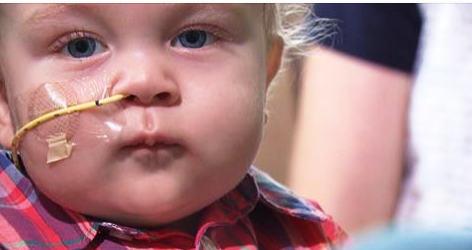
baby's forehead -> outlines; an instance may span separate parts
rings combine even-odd
[[[197,13],[202,12],[208,14],[214,14],[215,18],[225,13],[231,13],[240,18],[250,18],[254,15],[260,15],[263,8],[261,4],[165,4],[161,3],[149,4],[95,4],[73,3],[67,4],[63,3],[59,4],[2,4],[0,7],[0,14],[5,14],[7,17],[20,19],[22,21],[30,21],[47,19],[58,15],[75,13],[79,12],[86,13],[92,13],[105,15],[111,12],[115,13],[122,8],[144,14],[150,14],[154,12],[159,12],[168,15],[184,15],[187,13]],[[116,15],[114,17],[123,18],[123,16]]]

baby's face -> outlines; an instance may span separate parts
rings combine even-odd
[[[13,122],[12,126],[17,128],[46,110],[42,106],[52,106],[57,98],[69,105],[97,99],[105,95],[130,94],[125,100],[58,120],[52,125],[42,125],[27,133],[21,142],[20,153],[31,178],[42,192],[56,202],[75,211],[129,225],[150,226],[172,222],[195,212],[219,198],[231,189],[243,178],[255,155],[261,139],[264,102],[267,84],[278,66],[278,53],[270,61],[263,23],[262,5],[184,5],[178,4],[124,5],[46,5],[20,4],[2,6],[0,25],[1,71]],[[47,138],[55,133],[61,128],[74,146],[70,157],[47,165],[46,158],[48,150]],[[3,145],[11,144],[11,136],[1,136]]]

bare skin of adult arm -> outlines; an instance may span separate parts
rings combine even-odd
[[[307,59],[303,71],[301,98],[290,170],[289,185],[300,195],[317,200],[325,211],[329,214],[349,233],[354,235],[369,227],[383,225],[391,219],[394,213],[400,188],[403,161],[406,142],[407,112],[412,79],[409,74],[371,63],[328,49],[317,48]]]

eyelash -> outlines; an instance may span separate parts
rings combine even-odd
[[[53,53],[60,52],[67,44],[75,39],[87,37],[93,38],[100,42],[101,40],[98,36],[86,31],[82,29],[75,29],[71,32],[63,35],[48,46],[48,50]],[[196,30],[200,30],[211,33],[216,39],[215,43],[221,42],[219,40],[225,39],[229,41],[233,40],[232,36],[226,31],[220,28],[213,25],[205,24],[193,24],[195,25],[188,26],[182,29],[178,30],[170,40],[171,41],[177,37],[180,34],[186,31]]]
[[[217,43],[224,39],[229,41],[233,40],[232,36],[226,31],[216,26],[208,24],[196,24],[188,26],[187,26],[182,29],[180,29],[173,35],[171,39],[168,39],[171,41],[176,38],[182,33],[188,31],[200,30],[203,31],[210,33],[215,36],[216,40],[215,39],[215,43]]]
[[[64,46],[67,46],[68,43],[76,39],[81,38],[87,38],[85,37],[93,38],[100,42],[102,41],[98,37],[98,36],[86,31],[80,29],[76,29],[71,32],[61,36],[59,39],[57,39],[52,43],[48,46],[48,50],[53,53],[56,53],[61,51]]]

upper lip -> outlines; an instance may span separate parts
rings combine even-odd
[[[123,114],[126,121],[134,121],[132,122],[124,122],[125,125],[119,135],[119,143],[120,147],[137,147],[135,146],[144,147],[142,146],[151,147],[158,145],[167,146],[180,145],[182,144],[181,137],[175,129],[167,123],[163,122],[168,120],[154,109],[137,106],[131,106],[126,109],[128,112]]]
[[[123,145],[126,147],[140,146],[143,145],[150,147],[157,145],[171,146],[179,144],[177,139],[172,137],[171,136],[158,133],[146,133],[142,132],[144,133],[139,133],[133,134],[127,138],[125,138]]]

